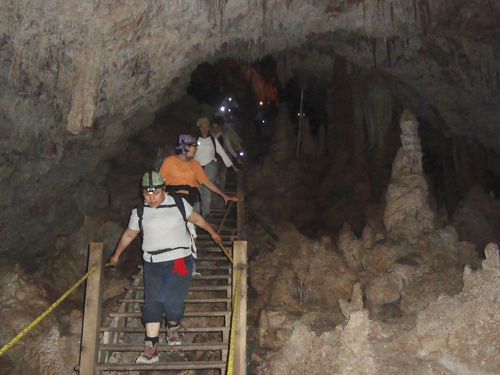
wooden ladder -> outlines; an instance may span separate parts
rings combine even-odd
[[[130,371],[167,371],[172,374],[185,370],[207,370],[206,373],[216,373],[225,374],[228,370],[228,355],[230,348],[231,325],[236,268],[241,269],[242,275],[238,293],[241,297],[234,337],[234,365],[229,372],[236,374],[246,374],[246,241],[237,241],[238,216],[236,208],[243,209],[240,201],[229,212],[220,231],[222,244],[234,258],[233,265],[217,245],[211,239],[208,233],[198,228],[198,237],[197,241],[198,257],[196,261],[197,271],[202,274],[200,279],[192,279],[185,303],[186,308],[181,328],[182,345],[174,346],[167,345],[165,335],[166,329],[162,327],[160,331],[160,361],[152,364],[136,364],[135,360],[144,349],[143,343],[145,331],[141,321],[141,307],[144,301],[143,271],[142,266],[138,266],[138,273],[133,276],[133,283],[127,287],[125,297],[119,300],[120,306],[117,311],[109,314],[101,328],[94,326],[99,321],[100,305],[100,281],[88,279],[82,343],[82,352],[79,369],[81,375],[126,373]],[[226,210],[213,210],[209,222],[217,230]]]

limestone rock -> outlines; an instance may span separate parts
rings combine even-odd
[[[259,324],[259,344],[261,347],[265,347],[277,350],[283,346],[292,334],[292,326],[296,318],[285,311],[269,311],[263,310],[260,317]]]
[[[393,164],[391,179],[386,196],[387,205],[384,215],[384,224],[390,238],[397,240],[402,238],[414,243],[420,235],[430,232],[434,229],[434,215],[427,202],[427,184],[422,172],[422,153],[418,136],[418,123],[414,115],[410,111],[406,110],[401,114],[400,125],[402,131],[401,138],[402,146],[399,150]]]
[[[468,373],[497,373],[500,366],[500,359],[498,355],[500,348],[500,285],[498,256],[498,247],[492,243],[486,250],[487,257],[482,268],[476,272],[472,271],[470,267],[466,267],[463,274],[464,282],[463,292],[453,298],[442,296],[435,302],[431,302],[428,308],[418,314],[415,336],[413,342],[420,357],[439,361],[446,369],[467,368]]]
[[[354,286],[350,301],[350,302],[344,299],[340,298],[338,303],[342,313],[346,319],[349,319],[351,314],[356,311],[361,311],[363,308],[363,295],[361,291],[361,286],[358,282]]]
[[[363,272],[366,270],[365,257],[364,259],[365,253],[362,240],[358,240],[352,231],[348,223],[344,223],[344,226],[339,234],[339,238],[337,244],[338,247],[341,251],[344,256],[344,258],[351,268],[354,271],[358,274]]]
[[[368,311],[358,311],[352,313],[347,324],[340,334],[340,339],[342,343],[342,348],[340,355],[342,366],[341,374],[345,375],[350,374],[380,374],[377,366],[374,353],[369,340],[369,336],[371,332],[371,323],[368,317]]]

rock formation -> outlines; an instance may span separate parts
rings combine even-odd
[[[393,164],[391,179],[386,196],[387,205],[384,215],[384,224],[390,238],[397,240],[405,239],[414,244],[420,235],[431,232],[434,228],[434,215],[427,202],[428,189],[422,168],[422,155],[418,133],[418,123],[416,118],[410,111],[406,110],[402,113],[400,121],[402,146],[398,152]]]
[[[419,313],[412,343],[415,347],[415,352],[421,358],[438,362],[447,370],[461,373],[488,374],[498,373],[500,362],[498,355],[498,348],[500,348],[500,284],[499,280],[500,272],[499,250],[497,244],[488,244],[485,250],[486,259],[482,263],[482,268],[474,272],[466,265],[463,275],[464,285],[463,292],[453,297],[442,295],[425,310]]]

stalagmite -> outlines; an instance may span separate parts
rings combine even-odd
[[[397,240],[405,239],[412,243],[416,242],[419,236],[434,230],[434,215],[427,202],[427,185],[422,170],[422,155],[418,130],[418,123],[416,118],[410,111],[406,110],[401,114],[400,125],[402,131],[401,138],[402,146],[399,150],[393,164],[391,179],[386,196],[387,206],[384,213],[384,224],[390,238]]]

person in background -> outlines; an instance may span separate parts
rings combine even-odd
[[[241,165],[243,164],[237,152],[237,151],[241,152],[243,150],[239,141],[234,148],[229,135],[230,131],[225,128],[225,121],[220,115],[211,120],[211,126],[212,134],[217,141],[221,144],[226,152],[233,162],[237,161]]]
[[[236,162],[240,165],[244,165],[237,153],[234,149],[232,145],[228,135],[224,127],[224,119],[219,116],[211,120],[211,124],[212,134],[215,139],[220,143],[226,152],[233,162],[234,163]],[[222,190],[225,190],[225,187],[227,170],[226,166],[218,158],[218,169],[217,174],[216,181]]]
[[[189,204],[193,208],[199,213],[199,209],[200,193],[199,186],[203,186],[215,193],[221,196],[224,200],[225,204],[230,200],[238,200],[234,197],[229,197],[223,192],[208,178],[199,162],[193,159],[197,151],[198,144],[195,138],[187,134],[179,135],[179,145],[176,147],[177,153],[164,159],[159,172],[165,180],[166,190],[169,195],[178,195],[185,199]],[[200,273],[196,272],[196,266],[194,263],[192,275],[195,279],[201,277]]]
[[[238,169],[233,163],[226,153],[221,145],[210,133],[210,121],[206,118],[200,118],[197,122],[201,136],[198,139],[198,149],[194,157],[195,160],[199,162],[208,178],[212,181],[215,179],[217,172],[217,159],[216,155],[219,155],[227,168],[232,167],[237,173]],[[210,209],[212,196],[212,192],[201,184],[200,189],[202,205],[201,215],[206,218],[210,213]]]
[[[224,199],[225,205],[230,200],[238,200],[234,197],[230,197],[218,188],[206,174],[199,161],[194,159],[198,149],[198,141],[192,136],[187,134],[179,135],[179,144],[176,148],[176,154],[165,158],[160,168],[159,172],[165,180],[166,186],[166,190],[170,195],[179,194],[188,201],[193,208],[199,203],[200,191],[199,187],[202,186],[219,195]]]
[[[216,113],[215,112],[214,117],[222,117],[224,121],[224,126],[227,133],[236,150],[239,146],[241,148],[242,137],[238,134],[242,129],[241,123],[235,119],[237,118],[231,116],[229,112],[225,111],[220,111]],[[240,124],[236,127],[235,120]]]
[[[148,172],[143,177],[141,183],[144,200],[144,207],[140,215],[137,208],[132,211],[128,227],[122,236],[110,261],[113,265],[117,264],[122,253],[142,230],[143,235],[144,287],[145,302],[142,308],[142,321],[145,326],[146,336],[144,343],[145,347],[144,352],[137,358],[136,363],[153,363],[159,361],[158,343],[161,323],[166,319],[167,331],[167,341],[169,345],[181,345],[181,340],[179,335],[180,323],[184,313],[184,303],[190,283],[193,264],[193,260],[190,236],[186,229],[186,223],[182,214],[173,197],[165,195],[165,182],[162,176],[156,172]],[[220,236],[213,229],[183,198],[186,220],[206,230],[215,242],[220,241]]]

